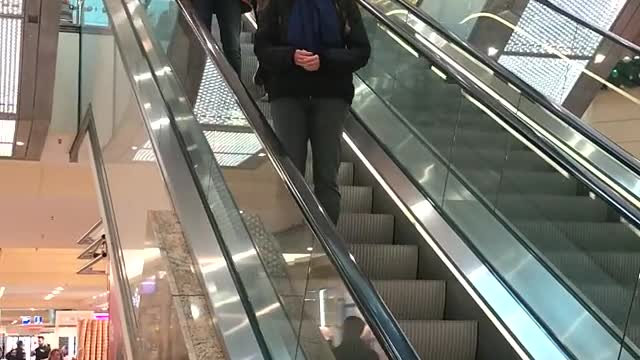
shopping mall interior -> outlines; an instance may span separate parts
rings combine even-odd
[[[217,8],[211,24],[199,5],[205,0],[0,0],[0,360],[211,360],[226,359],[433,360],[640,360],[640,2],[632,0],[333,0],[338,17],[326,12],[324,0],[267,1],[215,0],[216,4],[241,4],[239,30],[225,18],[227,9]],[[303,1],[313,1],[310,25],[298,24],[319,46],[317,67],[301,63],[293,39],[297,36],[278,11]],[[307,160],[290,152],[299,122]],[[345,24],[334,45],[325,42],[324,26]],[[335,94],[353,72],[353,98]],[[337,96],[346,112],[318,113]],[[298,113],[301,118],[289,128],[281,124]],[[284,106],[300,102],[302,111]]]

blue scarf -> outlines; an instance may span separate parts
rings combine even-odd
[[[295,0],[293,5],[288,24],[288,44],[298,49],[306,50],[315,53],[327,48],[342,47],[342,38],[338,18],[337,11],[334,0]]]

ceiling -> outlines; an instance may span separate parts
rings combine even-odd
[[[4,287],[4,293],[0,300],[0,309],[4,310],[11,309],[90,309],[106,301],[98,296],[107,291],[107,276],[87,275],[77,275],[76,271],[87,261],[76,259],[80,249],[38,249],[14,248],[0,250],[0,289]],[[59,287],[65,289],[50,300],[45,300],[45,297]]]

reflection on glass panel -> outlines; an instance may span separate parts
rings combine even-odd
[[[588,64],[589,60],[567,60],[551,57],[542,57],[514,56],[504,55],[499,58],[499,62],[516,75],[531,85],[537,90],[546,95],[556,102],[561,103],[572,90],[584,67]]]

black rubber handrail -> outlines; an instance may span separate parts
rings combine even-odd
[[[176,0],[181,12],[209,59],[215,64],[238,101],[254,131],[258,134],[274,166],[283,177],[289,189],[296,198],[317,238],[343,280],[351,295],[382,348],[390,359],[403,360],[418,360],[419,357],[397,322],[368,279],[352,259],[341,236],[321,208],[304,178],[287,155],[272,128],[238,76],[215,43],[210,32],[204,27],[191,4],[183,0]]]
[[[443,35],[448,40],[470,54],[485,66],[493,71],[495,76],[509,83],[521,91],[521,94],[529,98],[560,119],[583,136],[605,151],[610,156],[631,170],[640,179],[640,163],[637,159],[611,140],[585,123],[578,117],[562,106],[550,99],[525,81],[515,75],[509,70],[487,55],[471,46],[450,31],[429,15],[418,9],[406,0],[393,0],[399,3],[414,16]],[[361,4],[368,0],[358,0]]]
[[[640,47],[632,42],[624,38],[619,35],[595,25],[591,24],[587,21],[568,11],[548,0],[534,0],[537,2],[557,13],[571,20],[609,40],[637,54],[640,54]]]

